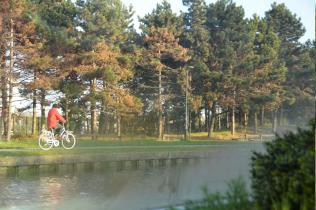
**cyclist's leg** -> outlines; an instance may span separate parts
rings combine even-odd
[[[51,131],[54,136],[55,134],[55,129],[53,128],[51,128]]]
[[[56,135],[59,136],[61,135],[61,131],[62,125],[59,123],[57,123],[55,130],[56,131]]]

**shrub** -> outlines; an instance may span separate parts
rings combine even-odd
[[[315,197],[314,187],[315,187],[314,175],[315,171],[314,166],[314,149],[315,129],[312,125],[310,130],[301,130],[300,128],[296,134],[291,132],[281,137],[277,137],[275,141],[264,144],[266,148],[266,154],[254,153],[252,157],[251,169],[252,188],[254,201],[258,209],[263,210],[307,210],[314,209],[315,205],[314,201]]]

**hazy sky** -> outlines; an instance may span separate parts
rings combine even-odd
[[[269,10],[272,3],[275,2],[279,3],[283,3],[294,13],[300,18],[306,30],[304,37],[302,37],[301,41],[305,41],[308,39],[315,39],[315,24],[314,22],[315,0],[232,0],[238,5],[242,5],[245,10],[246,17],[251,17],[255,13],[260,16],[264,15],[265,11]],[[121,0],[127,6],[132,5],[135,12],[134,23],[136,28],[138,28],[138,20],[137,16],[141,16],[141,17],[150,12],[156,7],[157,3],[162,2],[162,0]],[[186,8],[182,4],[182,0],[168,0],[170,3],[174,12],[186,11]],[[207,4],[208,3],[216,2],[216,0],[206,0]]]

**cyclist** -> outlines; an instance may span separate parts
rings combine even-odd
[[[47,120],[47,127],[48,129],[52,129],[53,134],[56,129],[56,134],[58,129],[59,131],[61,127],[61,125],[57,122],[65,123],[66,121],[59,113],[57,109],[58,107],[58,105],[57,104],[53,104],[51,109],[49,110]]]

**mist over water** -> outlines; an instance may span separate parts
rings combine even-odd
[[[182,203],[188,199],[193,200],[202,198],[202,187],[207,186],[210,192],[221,191],[226,191],[226,183],[232,179],[242,176],[249,187],[249,167],[251,151],[262,151],[262,144],[256,143],[246,143],[238,146],[221,148],[213,151],[210,158],[206,159],[183,161],[178,161],[177,164],[166,164],[165,166],[143,167],[136,169],[125,169],[121,170],[111,167],[107,168],[103,171],[98,171],[67,173],[62,175],[52,174],[13,178],[5,177],[0,177],[0,210],[16,209],[23,210],[42,210],[46,209],[53,210],[96,210],[100,209],[115,210],[134,210],[149,209],[157,207],[177,204]]]

